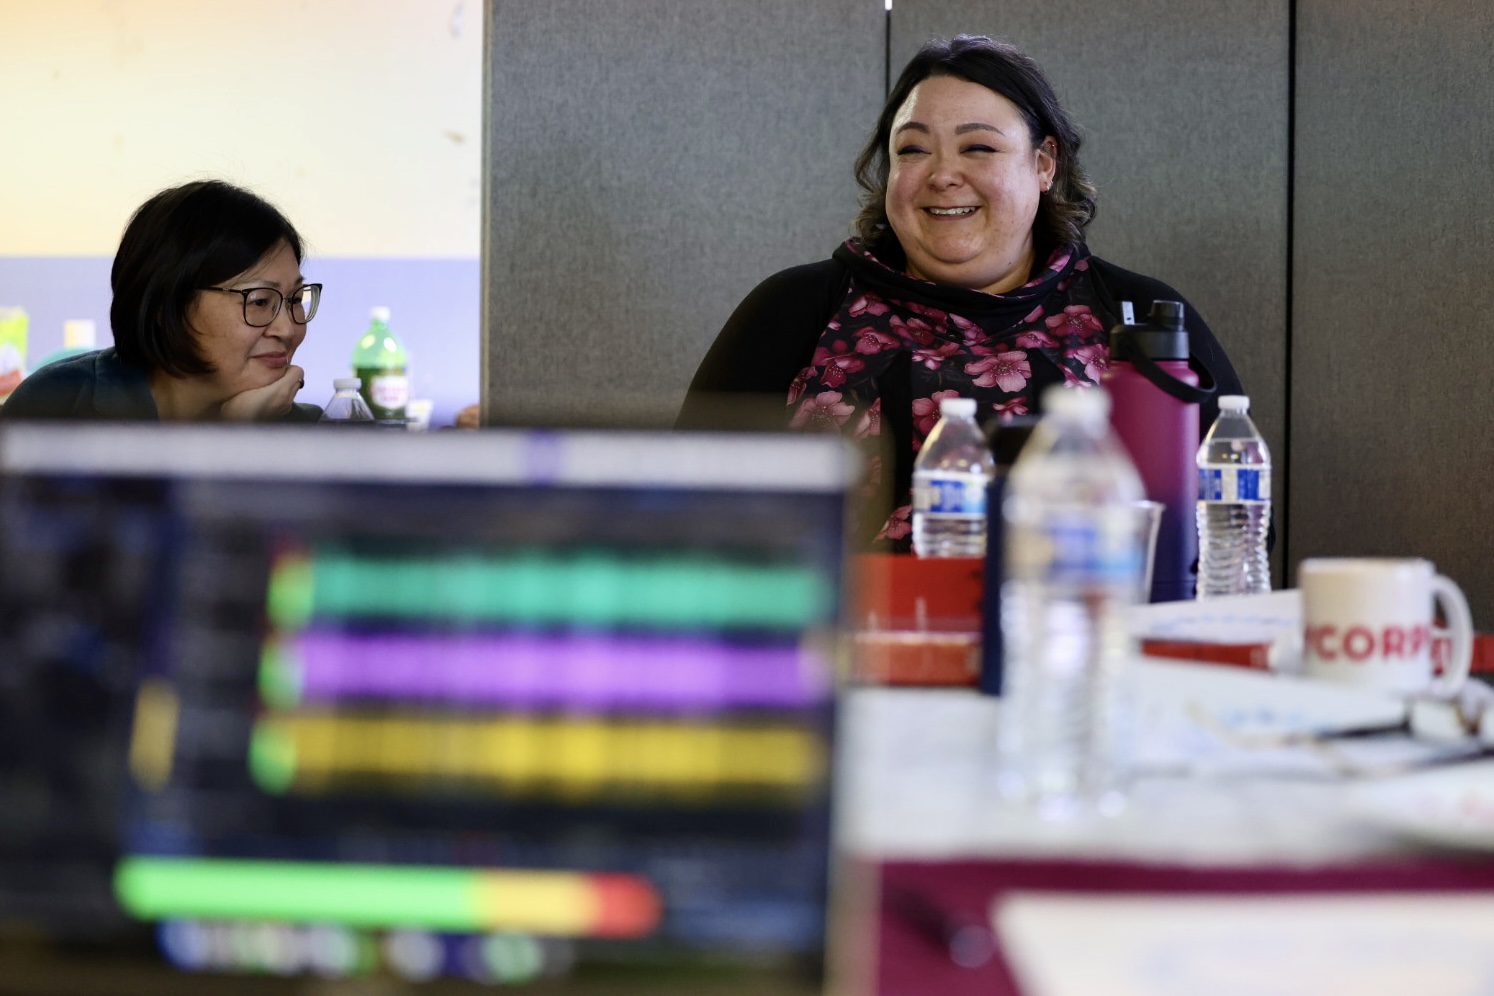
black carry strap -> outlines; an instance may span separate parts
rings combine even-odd
[[[1171,396],[1186,403],[1202,405],[1214,398],[1217,393],[1217,387],[1210,376],[1211,383],[1207,387],[1191,385],[1174,377],[1140,349],[1129,348],[1116,351],[1125,355],[1113,355],[1111,360],[1131,363],[1149,382]],[[1122,337],[1121,342],[1129,341]]]
[[[1218,392],[1218,380],[1203,359],[1190,348],[1188,360],[1191,366],[1200,371],[1208,380],[1209,387],[1195,387],[1180,381],[1161,368],[1149,357],[1112,355],[1113,360],[1130,362],[1150,383],[1182,402],[1202,405],[1213,400]],[[1109,286],[1098,268],[1092,272],[1094,286],[1102,303],[1108,305],[1112,314],[1122,316],[1124,325],[1134,325],[1134,311],[1129,295],[1124,300]],[[1141,350],[1125,350],[1137,354]]]

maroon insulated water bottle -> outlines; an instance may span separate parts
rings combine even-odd
[[[1110,363],[1102,382],[1112,396],[1111,424],[1132,457],[1148,497],[1164,505],[1157,539],[1150,601],[1183,601],[1195,597],[1197,471],[1195,461],[1199,443],[1199,404],[1213,396],[1214,387],[1199,388],[1199,377],[1189,366],[1189,337],[1184,325],[1184,304],[1174,301],[1154,301],[1147,324],[1114,326],[1110,333]]]

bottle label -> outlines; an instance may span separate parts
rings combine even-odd
[[[1008,527],[1010,572],[1031,579],[1041,578],[1047,583],[1073,587],[1139,586],[1142,574],[1143,560],[1142,540],[1135,513],[1122,507],[1118,509],[1097,509],[1086,515],[1051,515],[1038,525],[1024,528]]]
[[[404,373],[376,374],[370,380],[369,395],[374,407],[391,411],[399,411],[406,407],[409,396],[409,385],[408,378]]]
[[[1200,501],[1223,503],[1269,503],[1271,499],[1270,467],[1209,463],[1198,468],[1198,497]]]
[[[986,498],[988,480],[985,475],[977,473],[942,473],[938,474],[914,474],[913,505],[915,513],[928,516],[959,517],[963,518],[984,517],[987,509]]]

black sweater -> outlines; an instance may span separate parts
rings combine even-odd
[[[676,424],[682,428],[732,428],[733,408],[721,404],[725,395],[736,399],[757,398],[765,409],[780,411],[785,422],[790,412],[785,401],[790,384],[810,362],[824,328],[842,306],[852,281],[852,265],[840,251],[835,258],[782,270],[763,281],[737,307],[698,367]],[[1091,256],[1089,262],[1112,322],[1121,312],[1120,301],[1132,302],[1136,316],[1145,317],[1155,299],[1184,301],[1193,367],[1203,386],[1216,385],[1217,395],[1244,393],[1230,359],[1200,314],[1179,293],[1166,284]],[[909,413],[883,406],[894,439],[907,438]],[[967,304],[980,292],[940,287],[941,304]],[[1212,401],[1200,406],[1201,436],[1217,417],[1217,404]],[[928,285],[909,282],[926,297],[931,295]]]

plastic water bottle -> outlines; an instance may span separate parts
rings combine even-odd
[[[987,489],[996,468],[983,434],[975,420],[976,402],[967,398],[943,398],[940,403],[941,418],[926,438],[913,467],[913,549],[919,557],[982,557],[986,554],[987,526]]]
[[[1271,465],[1269,449],[1248,414],[1249,398],[1237,394],[1219,397],[1219,415],[1200,446],[1196,460],[1199,484],[1197,511],[1199,538],[1198,598],[1268,592],[1270,585],[1267,538],[1271,515]]]
[[[361,379],[353,377],[334,379],[334,395],[324,409],[320,422],[343,424],[362,423],[373,423],[374,416],[359,391]]]
[[[369,326],[358,342],[352,355],[351,366],[362,384],[361,392],[376,421],[405,421],[410,391],[407,372],[408,360],[406,350],[389,327],[390,308],[382,306],[371,308]]]
[[[1005,572],[1000,606],[1005,672],[998,740],[1000,785],[1006,794],[1035,805],[1042,815],[1059,818],[1112,810],[1121,803],[1130,725],[1127,666],[1132,647],[1125,611],[1142,599],[1143,521],[1135,503],[1143,496],[1139,475],[1108,423],[1110,400],[1105,390],[1054,387],[1042,396],[1045,414],[1007,477],[1003,506],[1005,521]]]

